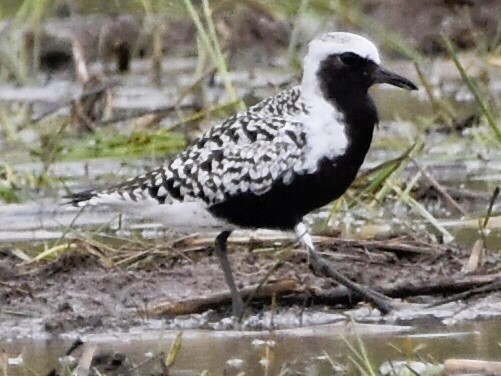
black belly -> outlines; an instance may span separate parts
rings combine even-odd
[[[317,171],[312,174],[296,175],[289,185],[282,182],[276,182],[269,191],[261,195],[245,193],[234,196],[221,203],[211,206],[209,209],[212,214],[235,225],[246,228],[263,228],[287,230],[293,229],[296,224],[301,221],[302,217],[308,213],[327,204],[341,196],[347,189],[353,181],[363,160],[363,157],[349,160],[344,156],[331,161],[325,158],[319,162]]]

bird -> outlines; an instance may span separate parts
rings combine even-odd
[[[70,195],[68,202],[78,207],[107,204],[146,214],[148,205],[156,207],[154,217],[182,224],[198,223],[217,227],[220,231],[216,237],[214,247],[232,297],[232,314],[240,318],[244,309],[243,301],[236,286],[227,252],[227,239],[235,229],[267,229],[294,231],[301,243],[307,250],[314,267],[378,304],[381,295],[359,285],[340,274],[316,252],[304,219],[305,215],[339,198],[348,188],[355,178],[369,149],[378,120],[378,111],[368,91],[373,84],[388,84],[407,90],[418,90],[417,86],[410,80],[383,67],[375,44],[363,36],[347,32],[328,32],[312,40],[303,61],[303,73],[300,83],[233,115],[211,128],[183,151],[159,167],[139,176],[103,189],[91,189]],[[388,311],[390,306],[379,303],[379,309]]]

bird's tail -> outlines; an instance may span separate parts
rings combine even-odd
[[[68,200],[64,204],[70,204],[77,207],[83,207],[91,205],[103,204],[108,205],[124,205],[144,202],[144,200],[156,198],[152,193],[156,189],[152,183],[152,176],[153,172],[127,180],[128,181],[103,189],[90,189],[70,194],[63,197]]]
[[[67,200],[67,201],[62,204],[72,205],[78,207],[83,207],[91,204],[91,201],[97,197],[98,193],[98,191],[92,189],[88,189],[90,190],[80,191],[82,192],[72,193],[62,197]]]

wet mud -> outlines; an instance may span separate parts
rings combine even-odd
[[[21,263],[9,246],[3,246],[0,255],[0,335],[19,336],[41,333],[95,332],[100,330],[126,332],[134,327],[143,326],[152,320],[160,320],[168,327],[185,326],[190,328],[227,329],[239,327],[235,322],[227,322],[226,328],[220,320],[231,315],[229,298],[211,300],[211,297],[226,290],[223,276],[211,246],[187,242],[172,246],[172,239],[156,239],[154,245],[144,249],[121,247],[121,256],[81,241],[76,241],[73,248],[52,261]],[[398,313],[404,306],[408,318],[412,319],[408,302],[422,307],[452,294],[471,291],[467,301],[474,302],[487,296],[497,296],[495,282],[500,279],[497,269],[501,256],[497,253],[488,253],[478,268],[469,274],[463,271],[470,255],[471,250],[454,246],[434,245],[404,238],[373,242],[346,242],[339,239],[323,237],[318,245],[326,258],[341,272],[353,280],[369,286],[394,298],[393,320],[398,319]],[[302,316],[318,312],[337,314],[353,308],[361,320],[374,320],[375,310],[328,279],[316,275],[309,269],[306,254],[299,248],[294,248],[285,258],[282,252],[287,243],[267,242],[252,246],[231,245],[230,258],[239,288],[258,285],[272,268],[276,269],[267,280],[269,284],[284,287],[261,295],[252,300],[243,323],[243,328],[255,330],[267,329],[272,323],[263,319],[264,312],[277,311],[276,327],[300,326]],[[169,306],[189,303],[191,310],[159,309],[165,303]],[[280,324],[280,313],[293,312],[293,319]],[[483,286],[493,287],[482,292],[475,290]]]

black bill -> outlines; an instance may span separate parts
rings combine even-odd
[[[417,90],[418,88],[414,83],[406,78],[388,70],[382,67],[378,67],[373,74],[375,84],[376,83],[385,83],[405,89],[410,90]]]

